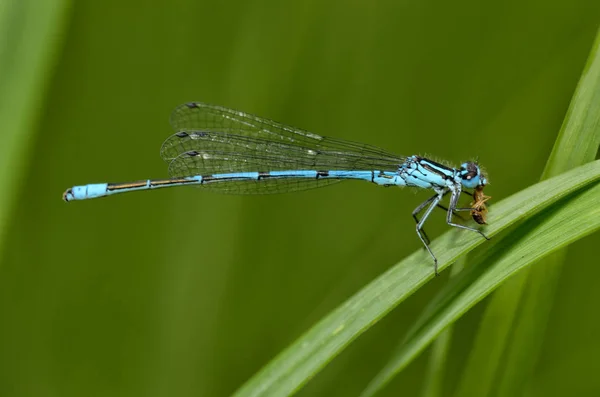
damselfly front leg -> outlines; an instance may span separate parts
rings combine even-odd
[[[487,224],[487,220],[486,218],[488,210],[485,204],[492,197],[484,195],[482,187],[475,189],[473,194],[463,191],[461,192],[467,194],[471,196],[475,200],[470,203],[470,207],[464,208],[455,208],[454,211],[470,211],[470,215],[475,222],[482,225]],[[455,212],[454,215],[456,216],[459,215]],[[459,216],[463,220],[465,219]]]
[[[491,240],[483,232],[475,228],[459,224],[454,223],[452,218],[453,216],[453,211],[473,211],[473,208],[469,207],[470,208],[457,208],[458,201],[460,194],[461,190],[460,186],[455,186],[452,190],[452,194],[450,199],[450,203],[449,210],[447,213],[447,223],[448,225],[462,229],[469,230],[475,232],[479,234],[487,240]]]

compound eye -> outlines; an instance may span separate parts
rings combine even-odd
[[[465,172],[462,177],[465,180],[470,180],[478,176],[479,174],[479,170],[477,166],[473,163],[469,162],[471,163],[467,163],[465,168],[464,169]]]
[[[463,179],[470,180],[477,176],[476,174],[469,172],[463,176]]]

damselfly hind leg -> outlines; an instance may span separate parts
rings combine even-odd
[[[434,196],[427,200],[423,203],[413,212],[413,216],[416,220],[416,213],[420,212],[423,208],[429,205],[426,210],[421,220],[417,223],[416,227],[416,231],[420,239],[431,256],[434,261],[434,271],[436,276],[439,276],[437,259],[431,249],[429,245],[429,240],[422,229],[425,222],[433,210],[438,205],[440,201],[443,197],[445,193],[444,191],[439,191],[437,195]]]
[[[436,194],[428,199],[422,203],[412,212],[412,216],[415,221],[418,226],[420,221],[418,215],[422,210],[434,200],[439,196]],[[427,235],[423,228],[421,231],[425,245],[427,245],[431,242]]]

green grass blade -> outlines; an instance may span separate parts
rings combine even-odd
[[[540,354],[550,314],[554,305],[554,298],[566,256],[566,248],[550,255],[541,262],[519,274],[494,295],[487,308],[456,395],[461,396],[496,395],[514,395],[525,388],[533,373]],[[600,143],[600,35],[599,31],[558,137],[543,174],[542,180],[594,160]],[[506,332],[489,332],[493,329],[501,329]],[[490,346],[495,352],[494,357],[490,357]]]
[[[593,45],[585,67],[572,100],[564,122],[541,179],[546,179],[554,176],[595,159],[600,145],[600,30]]]
[[[65,25],[69,1],[8,0],[1,3],[0,8],[0,49],[0,85],[2,93],[0,97],[0,119],[2,123],[2,132],[0,136],[0,182],[3,187],[3,192],[0,196],[0,251],[1,253],[11,209],[17,201],[18,182],[23,179],[25,168],[29,161],[25,153],[31,144],[35,125],[38,119],[42,100],[54,66],[54,55],[60,44],[58,38]]]
[[[443,382],[446,366],[449,360],[449,352],[451,345],[453,329],[450,325],[437,338],[433,344],[428,364],[428,368],[423,387],[422,397],[437,397],[445,395]],[[455,277],[463,270],[467,256],[454,263],[451,269],[451,278]],[[402,345],[399,346],[401,350]]]
[[[556,286],[562,263],[564,249],[555,252],[511,279],[496,292],[484,313],[473,348],[463,374],[456,396],[501,395],[499,384],[504,384],[504,388],[512,389],[512,385],[523,385],[523,381],[529,378],[536,362],[543,339],[543,333],[550,311]],[[515,368],[509,368],[506,363],[512,363]]]
[[[260,371],[236,392],[235,396],[288,395],[297,390],[338,354],[353,340],[369,328],[396,306],[433,277],[431,261],[423,250],[419,250],[396,265],[369,284],[313,327]],[[526,217],[530,217],[570,194],[600,179],[600,161],[596,161],[559,176],[532,186],[496,204],[489,219],[491,226],[486,230],[489,235],[494,235]],[[439,253],[440,270],[442,270],[480,244],[485,242],[473,233],[460,233],[456,230],[451,230],[432,243],[433,251]],[[529,252],[541,255],[551,249],[533,241]],[[503,280],[497,279],[489,288],[494,288]]]
[[[427,371],[424,382],[424,388],[421,397],[435,397],[444,396],[443,381],[446,364],[447,365],[453,330],[452,327],[447,327],[437,338],[433,344]]]
[[[537,265],[526,269],[503,285],[494,295],[486,310],[467,368],[463,371],[465,376],[457,395],[491,395],[492,391],[498,395],[514,395],[520,390],[534,369],[550,312],[566,252],[566,248],[548,256]],[[593,160],[600,141],[598,124],[600,119],[600,53],[600,32],[597,37],[548,162],[542,180]],[[438,396],[443,388],[444,369],[446,361],[439,351],[444,346],[450,346],[451,325],[438,338],[433,344],[429,365],[434,368],[424,384],[424,395],[430,395],[435,388]],[[498,379],[496,374],[504,354],[508,360],[502,365],[505,370],[499,387],[493,381]],[[465,384],[476,389],[469,393],[466,389]]]
[[[384,387],[392,378],[415,358],[447,327],[494,290],[505,280],[523,268],[536,262],[547,255],[567,245],[600,229],[600,209],[596,204],[600,195],[600,184],[596,183],[592,186],[587,188],[538,215],[532,217],[501,239],[493,243],[492,247],[475,259],[471,267],[457,276],[432,304],[418,325],[409,333],[400,355],[395,356],[370,384],[361,396],[371,396]],[[587,165],[578,168],[574,171],[587,167]],[[536,185],[544,185],[547,181]],[[553,178],[548,181],[557,180]]]
[[[513,360],[521,363],[521,371],[515,370],[511,379],[520,378],[524,380],[529,372],[524,367],[531,369],[535,354],[524,357],[519,352],[531,353],[531,350],[523,349],[523,344],[533,345],[542,339],[538,333],[531,333],[534,324],[545,324],[560,268],[552,262],[560,261],[561,253],[557,252],[544,259],[544,267],[539,266],[534,280],[528,281],[527,274],[533,269],[529,268],[506,283],[500,291],[496,292],[482,322],[473,353],[465,371],[465,377],[460,387],[458,395],[489,395],[499,366],[510,336],[512,327],[515,321],[522,322],[524,330],[529,330],[523,336],[522,343],[512,342]],[[597,37],[567,114],[545,171],[545,177],[553,176],[594,159],[600,140],[598,132],[598,122],[600,115],[600,66],[598,51],[599,41]],[[405,350],[412,348],[410,335],[407,339],[407,346],[396,353],[385,368],[369,386],[369,390],[374,391],[378,390],[386,383],[412,358]],[[431,318],[443,300],[446,306],[456,296],[438,297],[430,306],[431,310],[424,313],[422,319],[413,330],[419,330]],[[515,368],[520,366],[513,362],[505,367]],[[521,315],[517,316],[517,307],[522,307]],[[468,386],[475,389],[468,391]],[[531,281],[537,285],[530,285]]]

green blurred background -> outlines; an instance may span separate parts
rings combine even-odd
[[[4,212],[0,248],[0,396],[227,396],[285,347],[363,285],[420,246],[410,213],[428,195],[350,182],[319,190],[267,197],[222,196],[190,188],[170,189],[65,205],[60,196],[69,186],[94,182],[116,182],[168,176],[158,154],[161,143],[171,132],[167,117],[179,103],[195,100],[236,108],[322,134],[371,143],[397,153],[430,155],[456,164],[478,156],[492,180],[487,192],[495,202],[538,181],[567,109],[600,21],[600,4],[597,0],[480,2],[476,1],[256,1],[84,1],[35,3],[4,17],[5,46],[28,56],[19,32],[39,33],[45,44],[30,55],[38,68],[15,70],[1,78],[5,84],[27,72],[35,75],[30,96],[1,99],[2,107],[15,100],[30,107],[28,121],[15,130],[5,125],[0,135],[4,148]],[[600,320],[593,304],[599,300],[598,233],[571,246],[544,341],[543,355],[528,390],[530,396],[600,395],[598,369]],[[431,297],[445,284],[446,274],[430,283],[354,343],[298,394],[302,396],[355,396],[368,384]],[[446,376],[449,396],[461,373],[484,302],[458,322]],[[391,383],[381,395],[417,395],[423,386],[427,361],[426,353]],[[441,212],[428,225],[433,237],[447,229]],[[12,53],[3,50],[5,72]]]

